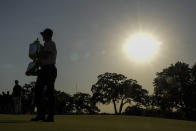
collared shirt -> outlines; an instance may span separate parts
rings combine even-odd
[[[22,86],[21,88],[21,86],[16,84],[13,89],[13,91],[12,96],[17,97],[21,97]]]
[[[56,61],[57,51],[55,42],[51,41],[46,41],[48,42],[45,42],[43,47],[40,52],[40,59],[39,57],[40,61],[40,66],[52,65],[56,64]]]

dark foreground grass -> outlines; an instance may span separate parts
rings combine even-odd
[[[0,115],[0,131],[196,131],[196,122],[179,120],[175,120],[156,118],[147,117],[125,116],[100,115],[59,115],[55,116],[55,122],[53,123],[39,122],[33,122],[29,121],[32,116],[30,115]]]

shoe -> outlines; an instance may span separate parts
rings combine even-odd
[[[36,117],[31,119],[31,121],[44,121],[45,120],[45,116],[36,116]]]
[[[54,117],[48,117],[43,121],[46,122],[54,122]]]

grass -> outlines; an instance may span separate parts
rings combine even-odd
[[[125,116],[102,115],[59,115],[55,116],[55,122],[53,123],[39,122],[33,122],[29,121],[31,117],[34,117],[31,115],[0,115],[0,131],[196,131],[196,122],[179,120],[175,120],[156,118],[147,117]]]

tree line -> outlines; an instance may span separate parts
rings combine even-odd
[[[91,95],[87,93],[84,93],[78,92],[72,95],[65,92],[55,90],[54,95],[55,93],[55,113],[58,114],[94,114],[99,112],[100,111],[96,104],[92,99]],[[17,114],[23,114],[30,113],[32,114],[36,112],[36,109],[34,99],[34,92],[35,82],[32,82],[23,86],[22,87],[21,94],[21,98],[20,100],[21,104],[21,108],[20,112],[17,112]],[[11,113],[15,114],[16,113],[14,108],[15,108],[14,102],[14,98],[13,94],[10,94],[9,91],[6,93],[2,92],[2,94],[0,94],[0,113],[10,114]],[[42,98],[45,99],[42,101],[47,101],[47,97]],[[46,92],[45,94],[42,95],[46,95]]]
[[[108,104],[112,104],[114,109],[114,114],[137,115],[148,116],[152,116],[172,118],[179,119],[196,120],[196,64],[191,67],[187,63],[181,62],[177,62],[174,64],[172,64],[168,67],[163,69],[161,72],[157,72],[155,77],[153,81],[154,88],[154,92],[151,94],[139,84],[136,80],[128,78],[122,74],[115,73],[111,73],[107,72],[98,76],[97,82],[92,85],[91,89],[92,95],[87,93],[83,93],[79,92],[72,95],[62,91],[55,91],[55,112],[58,114],[97,114],[101,112],[97,105],[100,103],[107,105]],[[35,111],[35,107],[33,99],[34,95],[33,91],[35,84],[33,81],[32,83],[23,85],[23,90],[21,102],[22,104],[22,113],[32,113]],[[5,94],[0,96],[0,101],[2,101],[0,106],[0,113],[6,113],[3,111],[12,105],[7,103],[2,99]],[[1,105],[2,104],[6,104],[10,106]],[[11,102],[11,100],[8,101]]]

